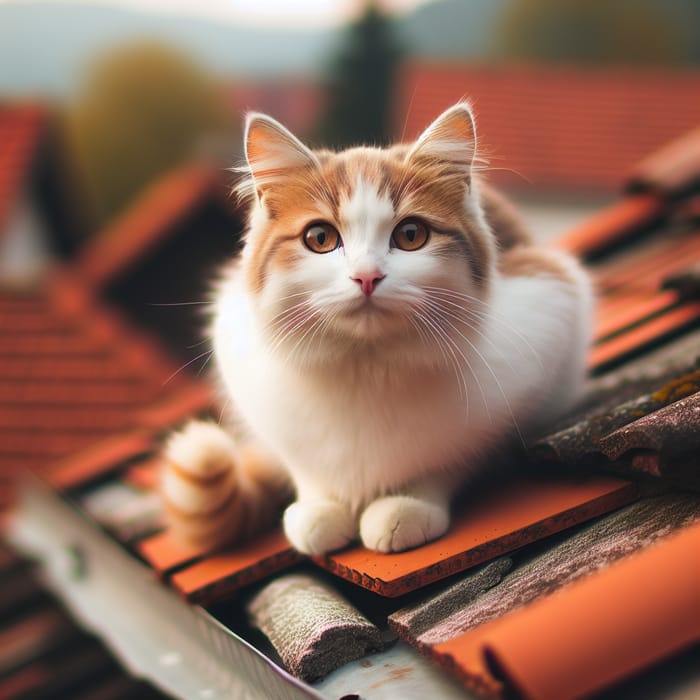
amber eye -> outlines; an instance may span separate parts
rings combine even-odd
[[[323,222],[318,222],[310,225],[305,231],[303,235],[303,239],[306,246],[312,251],[316,253],[323,254],[330,252],[338,248],[341,244],[341,238],[337,230],[331,224]]]
[[[405,251],[414,251],[419,249],[425,245],[429,237],[429,231],[427,225],[419,219],[412,218],[404,220],[398,224],[392,233],[391,242],[393,246]]]

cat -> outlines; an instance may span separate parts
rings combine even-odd
[[[238,421],[230,427],[194,420],[169,438],[164,448],[163,495],[174,531],[187,541],[213,548],[250,537],[273,522],[284,503],[283,526],[289,542],[302,553],[320,556],[359,540],[369,549],[387,553],[406,550],[438,538],[449,529],[452,496],[479,470],[488,469],[488,455],[510,441],[523,441],[573,406],[583,381],[590,338],[593,295],[589,278],[577,261],[561,251],[535,246],[508,202],[481,181],[474,119],[468,102],[459,102],[439,116],[412,145],[353,148],[340,152],[310,149],[273,118],[257,113],[248,114],[245,130],[247,177],[239,189],[251,206],[242,254],[225,269],[214,296],[212,334],[216,371]]]

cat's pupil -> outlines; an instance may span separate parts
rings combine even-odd
[[[323,246],[326,240],[326,233],[321,229],[319,229],[316,234],[316,238],[319,245]]]
[[[405,228],[405,234],[407,238],[411,243],[415,240],[416,232],[416,228],[411,226],[409,226]]]

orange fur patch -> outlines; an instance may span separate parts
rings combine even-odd
[[[568,270],[562,263],[560,258],[556,253],[533,246],[517,246],[501,255],[499,269],[504,276],[550,277],[562,280],[568,284],[576,285],[577,283]]]
[[[302,235],[307,225],[316,220],[330,221],[343,234],[339,218],[340,203],[350,197],[359,180],[374,183],[379,196],[389,196],[396,212],[396,223],[409,215],[425,219],[437,233],[447,234],[439,244],[446,254],[467,256],[477,285],[486,284],[491,265],[492,246],[485,233],[470,219],[464,208],[464,194],[467,183],[463,170],[426,158],[411,163],[406,147],[397,146],[387,150],[365,147],[360,147],[339,153],[321,151],[315,152],[319,165],[295,168],[279,179],[265,184],[261,192],[268,219],[263,231],[255,231],[247,243],[253,248],[248,264],[247,279],[250,291],[257,294],[261,291],[270,272],[275,269],[290,269],[304,253]]]

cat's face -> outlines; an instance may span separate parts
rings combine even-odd
[[[493,240],[484,223],[473,184],[474,129],[467,106],[460,103],[441,116],[413,146],[388,149],[357,148],[339,153],[312,152],[271,118],[253,114],[247,123],[246,148],[255,196],[243,262],[247,284],[256,309],[273,345],[315,354],[337,344],[400,343],[404,348],[430,344],[444,334],[466,333],[462,309],[473,297],[473,326],[478,325],[493,266]]]

